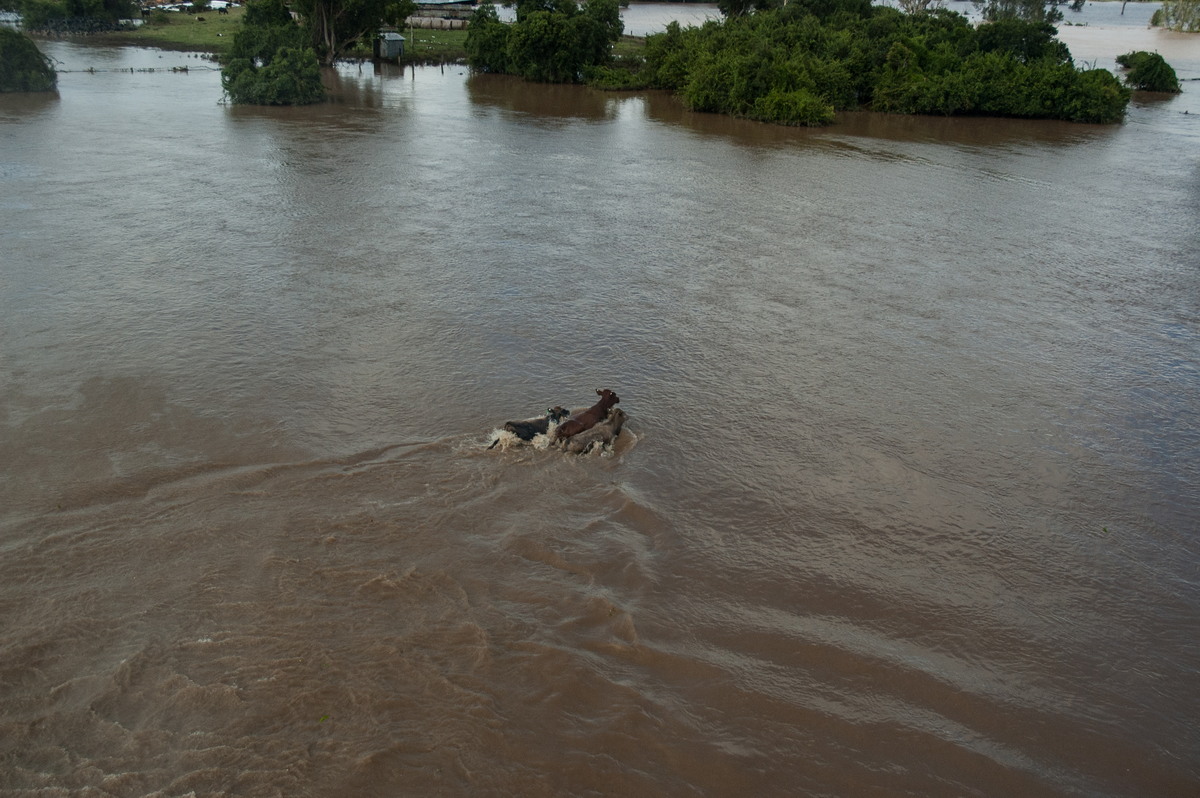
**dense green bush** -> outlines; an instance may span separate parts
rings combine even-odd
[[[1040,23],[1053,23],[1063,20],[1063,14],[1058,7],[1059,3],[1046,0],[973,0],[974,5],[981,13],[985,21],[992,22],[1008,19]]]
[[[1093,123],[1116,123],[1123,119],[1131,92],[1108,70],[1077,70],[1069,50],[1041,10],[1042,0],[995,4],[995,21],[974,27],[963,15],[944,9],[909,14],[865,0],[794,0],[739,3],[728,18],[685,29],[672,22],[663,33],[647,36],[641,61],[608,62],[603,24],[594,49],[584,57],[572,21],[608,0],[589,0],[581,12],[572,0],[522,0],[516,25],[501,24],[490,4],[479,8],[467,33],[470,64],[477,70],[517,73],[534,80],[574,82],[585,76],[592,85],[608,88],[654,88],[675,91],[690,109],[792,125],[830,124],[839,110],[865,109],[904,114],[978,115],[1057,119]]]
[[[676,25],[647,38],[644,61],[634,77],[622,82],[607,76],[606,84],[670,89],[678,92],[689,108],[788,124],[828,124],[836,111],[864,108],[893,113],[950,115],[961,114],[1065,119],[1082,122],[1118,122],[1123,118],[1130,94],[1108,70],[1076,71],[1068,48],[1055,38],[1056,28],[1044,22],[1006,18],[974,28],[962,15],[945,10],[907,15],[889,7],[873,7],[856,0],[793,0],[786,6],[684,29]]]
[[[464,47],[468,55],[468,61],[473,69],[483,72],[506,73],[508,68],[507,44],[510,27],[500,21],[495,6],[488,1],[479,5],[473,13],[468,26]]]
[[[234,59],[223,69],[222,84],[231,101],[237,104],[276,105],[301,105],[319,102],[325,98],[325,92],[320,80],[320,67],[315,52],[310,48],[282,48],[275,53],[270,61],[264,65],[256,67],[247,59]]]
[[[623,28],[617,0],[588,0],[582,7],[573,0],[520,0],[517,4],[517,21],[511,25],[500,22],[493,6],[489,3],[480,4],[471,18],[465,45],[470,66],[477,71],[513,73],[532,81],[568,83],[579,82],[610,60],[612,45],[620,38]]]
[[[1159,54],[1142,51],[1134,51],[1117,57],[1117,63],[1127,69],[1126,82],[1135,89],[1155,92],[1180,93],[1181,87],[1176,72]]]
[[[34,92],[55,90],[56,84],[56,72],[50,61],[37,47],[31,39],[17,31],[0,25],[0,92]]]
[[[832,105],[822,100],[805,88],[785,92],[775,87],[765,96],[758,97],[755,101],[751,112],[747,115],[751,118],[782,124],[806,126],[818,126],[830,124],[834,117],[834,110]]]
[[[295,24],[281,0],[255,0],[248,5],[241,30],[237,33],[222,68],[222,86],[230,101],[237,104],[276,105],[299,105],[316,103],[324,99],[325,91],[320,78],[320,66],[305,30]]]

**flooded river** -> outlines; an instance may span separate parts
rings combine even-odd
[[[440,69],[340,68],[331,103],[299,110],[226,107],[210,63],[184,54],[44,42],[62,71],[58,96],[0,96],[0,794],[7,796],[1182,796],[1200,793],[1197,621],[1200,609],[1200,101],[1200,42],[1134,27],[1069,31],[1072,51],[1109,62],[1132,39],[1150,41],[1189,81],[1180,97],[1136,99],[1123,126],[844,114],[833,128],[800,131],[687,112],[665,94],[609,94]],[[630,422],[613,450],[596,456],[486,447],[494,427],[553,405],[586,406],[602,386],[617,391]]]

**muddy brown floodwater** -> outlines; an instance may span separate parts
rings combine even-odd
[[[845,115],[835,128],[797,131],[686,112],[668,96],[608,94],[441,69],[338,71],[333,102],[301,110],[221,106],[218,75],[187,55],[45,43],[63,70],[57,97],[0,97],[0,793],[6,796],[873,796],[1179,796],[1200,794],[1197,621],[1200,614],[1200,115],[1194,38],[1169,57],[1189,83],[1180,97],[1136,99],[1123,126]],[[601,386],[617,390],[630,421],[612,452],[581,457],[533,449],[485,450],[492,428],[555,404],[587,406]],[[1106,51],[1103,30],[1071,47]]]

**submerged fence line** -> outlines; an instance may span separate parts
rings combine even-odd
[[[98,69],[93,67],[72,70],[56,69],[57,74],[84,73],[94,74],[101,73],[147,73],[162,72],[185,73],[192,71],[219,71],[221,67],[205,66],[176,66],[172,67],[126,68],[102,68]]]

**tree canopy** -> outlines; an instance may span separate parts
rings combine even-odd
[[[1055,38],[1056,29],[1045,22],[1006,18],[974,27],[963,15],[943,9],[913,15],[860,0],[790,0],[786,6],[737,16],[686,29],[672,23],[665,32],[647,37],[644,63],[627,71],[611,68],[598,70],[594,81],[609,88],[659,88],[677,91],[688,108],[792,125],[830,124],[836,111],[864,108],[886,113],[1007,116],[1099,123],[1119,122],[1124,116],[1130,93],[1109,70],[1076,70],[1067,47]]]
[[[0,92],[32,92],[51,91],[55,89],[57,76],[49,58],[42,53],[31,39],[19,32],[10,28],[0,26]]]
[[[582,6],[571,0],[518,0],[516,22],[510,25],[500,21],[493,5],[486,3],[478,7],[471,18],[465,46],[470,67],[479,71],[518,74],[530,81],[568,83],[581,82],[592,69],[609,61],[613,44],[620,39],[623,28],[617,0],[589,0]]]
[[[1126,81],[1132,88],[1145,91],[1171,93],[1180,93],[1181,87],[1176,72],[1160,54],[1143,51],[1134,51],[1117,57],[1116,62],[1127,70]]]
[[[985,21],[990,22],[1001,20],[1017,20],[1038,23],[1053,23],[1063,20],[1063,14],[1058,8],[1058,3],[1045,0],[973,0],[974,5],[980,10]]]
[[[324,99],[325,91],[320,78],[320,67],[315,52],[308,43],[308,33],[296,24],[281,0],[253,0],[248,4],[241,31],[236,34],[222,69],[222,87],[234,104],[281,105],[298,105],[315,103]]]

